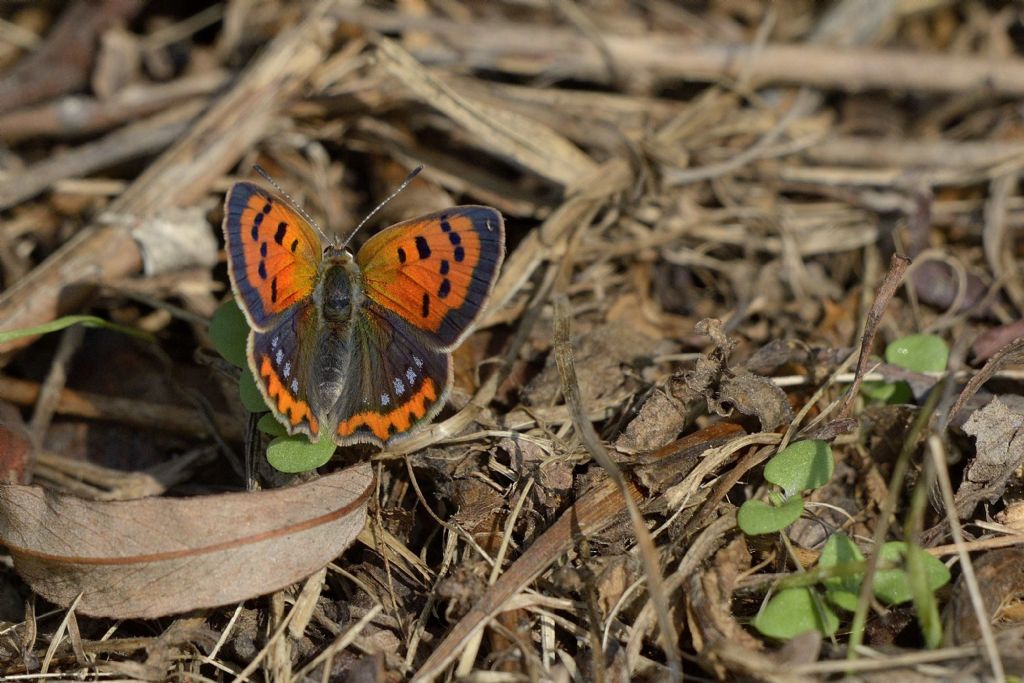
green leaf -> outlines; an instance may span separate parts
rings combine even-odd
[[[888,345],[885,352],[886,361],[897,366],[916,372],[940,372],[946,369],[949,353],[948,347],[942,338],[935,335],[925,334],[916,334],[897,339]]]
[[[4,332],[0,332],[0,345],[21,338],[40,335],[62,330],[77,324],[87,327],[108,329],[132,336],[150,342],[154,341],[153,336],[146,332],[138,329],[110,322],[98,317],[89,315],[72,315],[62,317],[41,325]]]
[[[861,391],[867,398],[879,403],[888,403],[890,399],[895,391],[895,383],[880,381],[864,381],[861,385]]]
[[[287,432],[283,425],[279,422],[273,414],[268,412],[260,418],[257,424],[257,428],[261,431],[269,435],[277,437],[282,436],[287,436]]]
[[[918,622],[925,640],[926,646],[930,649],[935,649],[941,646],[943,638],[942,625],[934,592],[928,580],[928,559],[934,559],[921,548],[910,543],[906,550],[906,561],[908,578]]]
[[[827,598],[835,605],[847,611],[855,611],[859,595],[863,572],[855,575],[829,577],[823,580]],[[819,559],[819,566],[824,568],[831,567],[844,563],[861,562],[864,558],[858,547],[854,544],[850,538],[841,532],[837,532],[828,538]]]
[[[737,523],[741,530],[748,535],[755,535],[773,533],[781,530],[798,519],[803,511],[803,499],[797,495],[785,500],[781,506],[776,507],[759,500],[749,500],[742,505],[737,514]]]
[[[874,593],[883,602],[889,605],[904,603],[912,599],[913,595],[905,568],[898,568],[880,570],[875,577],[874,586]],[[924,581],[930,591],[935,591],[950,581],[950,571],[941,561],[925,553],[920,559],[921,571],[924,576]],[[881,550],[881,559],[887,563],[902,565],[907,552],[907,543],[895,541],[884,544]]]
[[[242,312],[233,298],[221,304],[212,317],[209,328],[209,334],[216,350],[227,360],[237,367],[244,369],[248,367],[246,347],[249,330],[249,326]]]
[[[793,442],[785,449],[774,456],[765,467],[764,474],[765,479],[779,486],[790,495],[808,489],[818,488],[828,482],[832,476],[834,465],[831,449],[826,442],[818,440]]]
[[[754,627],[763,635],[782,640],[789,639],[810,630],[816,630],[827,636],[833,635],[838,630],[839,620],[835,614],[807,588],[788,588],[774,595],[756,617],[753,623]]]
[[[243,368],[239,380],[239,391],[241,400],[243,405],[249,412],[256,413],[265,412],[269,409],[255,382],[253,375],[248,368]]]
[[[276,469],[283,472],[294,473],[312,470],[328,462],[336,449],[334,442],[329,437],[321,438],[318,443],[310,443],[306,436],[303,435],[276,437],[267,448],[267,458],[270,464]]]

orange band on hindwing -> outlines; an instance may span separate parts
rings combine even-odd
[[[260,377],[266,380],[266,391],[268,395],[274,402],[278,413],[286,417],[290,424],[294,427],[306,422],[314,436],[318,433],[318,422],[311,412],[309,404],[293,395],[283,383],[273,367],[271,359],[264,354],[261,358],[260,371]]]
[[[384,442],[394,433],[401,434],[409,431],[413,425],[426,415],[431,405],[438,397],[437,388],[432,379],[427,377],[414,395],[391,411],[384,413],[372,411],[359,412],[346,420],[340,420],[337,432],[340,437],[348,437],[361,427],[368,427],[375,437]]]

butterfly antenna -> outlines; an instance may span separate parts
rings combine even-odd
[[[253,170],[268,182],[287,200],[293,209],[306,219],[309,224],[318,232],[323,239],[325,243],[333,242],[323,231],[313,218],[309,215],[307,211],[300,205],[258,164],[253,164]]]
[[[422,171],[423,166],[421,165],[413,169],[396,189],[373,209],[356,227],[349,235],[341,245],[343,249],[359,230],[364,225],[389,202],[411,183],[414,178]]]

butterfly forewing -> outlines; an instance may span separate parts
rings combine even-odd
[[[451,354],[432,349],[419,332],[394,313],[369,301],[357,317],[352,328],[350,363],[346,377],[347,387],[332,414],[332,422],[338,424],[334,440],[340,445],[363,442],[379,444],[392,443],[411,433],[415,427],[434,418],[444,404],[452,382]]]
[[[380,232],[365,243],[355,259],[362,270],[365,293],[373,302],[394,313],[414,328],[422,332],[424,341],[441,350],[450,350],[461,342],[486,302],[504,257],[504,229],[502,215],[492,208],[480,206],[461,206],[397,224]]]
[[[239,182],[232,187],[225,202],[224,230],[230,275],[236,294],[253,329],[265,329],[277,315],[310,296],[313,290],[322,254],[319,239],[307,221],[292,209],[285,200],[251,183]]]

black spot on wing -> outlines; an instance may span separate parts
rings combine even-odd
[[[450,262],[446,259],[442,259],[440,263],[440,275],[448,275],[450,268]]]
[[[268,251],[268,246],[266,242],[261,242],[260,247],[260,254],[262,258],[266,258]]]
[[[283,240],[287,232],[288,224],[283,221],[278,224],[277,230],[274,237],[275,242],[279,245],[283,245]]]
[[[415,242],[419,258],[422,259],[426,259],[430,257],[431,251],[428,243],[425,237],[421,235],[415,237]]]
[[[397,251],[397,255],[400,263],[405,263],[407,259],[407,256],[405,251],[402,247],[398,247]]]
[[[260,278],[265,280],[267,278],[267,274],[265,262],[261,260],[258,266],[258,274]]]
[[[276,304],[278,294],[277,289],[277,277],[275,276],[271,281],[271,302]]]
[[[457,262],[461,262],[464,260],[465,256],[464,248],[461,246],[457,246],[454,251],[454,260]]]
[[[422,308],[421,312],[423,317],[425,318],[429,317],[429,312],[430,296],[428,293],[424,293],[422,299]]]
[[[440,287],[439,285],[438,297],[442,299],[446,298],[450,292],[451,286],[449,279],[446,278],[442,280]]]

